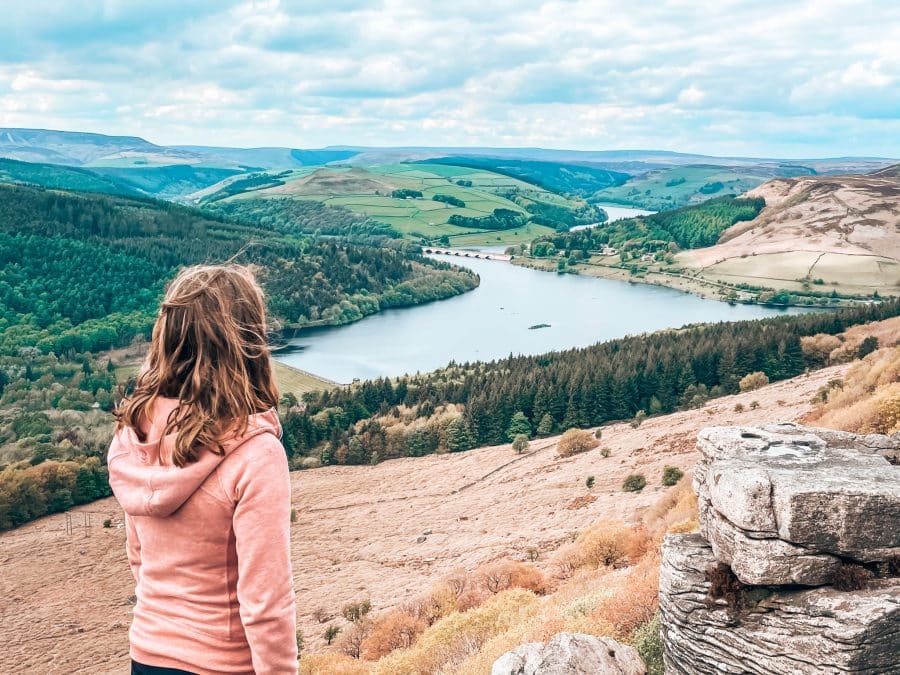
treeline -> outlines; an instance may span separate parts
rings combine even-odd
[[[379,309],[449,297],[478,284],[475,274],[426,259],[407,245],[367,246],[329,238],[296,237],[228,221],[190,209],[161,202],[101,195],[59,192],[19,186],[0,186],[0,354],[15,354],[20,347],[37,346],[45,353],[96,351],[126,344],[137,334],[148,335],[164,285],[179,266],[232,259],[257,265],[275,317],[288,326],[311,322],[344,323]]]
[[[413,189],[396,189],[391,192],[391,197],[396,199],[417,198],[422,198],[423,194],[421,191]]]
[[[478,284],[474,273],[422,257],[410,243],[381,238],[384,246],[364,246],[336,238],[298,237],[231,222],[179,206],[146,200],[53,191],[21,186],[0,186],[0,530],[110,494],[103,461],[112,425],[111,409],[118,393],[114,366],[108,361],[99,364],[91,353],[121,346],[149,336],[164,285],[180,265],[235,259],[257,265],[274,316],[283,324],[344,323],[384,308],[409,305],[455,295]]]
[[[737,198],[726,196],[707,201],[701,204],[634,218],[618,220],[603,226],[542,237],[536,241],[552,243],[556,250],[580,250],[586,253],[608,245],[626,250],[635,249],[649,251],[666,250],[672,245],[685,249],[711,246],[717,242],[722,232],[737,222],[751,220],[757,216],[766,204],[762,198]]]
[[[524,214],[510,209],[500,208],[495,208],[491,215],[480,217],[472,217],[455,214],[448,219],[448,224],[461,227],[486,230],[500,230],[513,229],[524,225],[528,219]]]
[[[247,199],[214,202],[203,206],[203,210],[215,216],[287,235],[320,235],[343,236],[358,240],[370,238],[400,238],[402,234],[389,225],[373,220],[364,215],[358,214],[342,206],[330,206],[313,200],[285,198]]]
[[[900,314],[900,300],[830,313],[806,314],[751,321],[702,325],[610,341],[586,348],[535,356],[519,356],[484,364],[453,365],[430,374],[364,382],[358,386],[306,395],[303,407],[294,409],[285,417],[285,442],[290,454],[312,456],[323,462],[361,463],[403,454],[416,455],[432,451],[441,445],[441,427],[428,424],[434,414],[452,403],[465,409],[452,435],[457,449],[507,441],[514,417],[538,433],[548,434],[574,427],[586,427],[633,417],[639,410],[652,415],[700,405],[708,398],[738,392],[741,378],[752,372],[764,372],[770,381],[793,377],[820,364],[803,354],[800,336],[839,333],[849,326]],[[401,441],[378,419],[397,415],[401,406],[405,416],[417,418]]]
[[[0,470],[0,531],[13,528],[42,516],[63,511],[73,506],[89,503],[112,494],[108,484],[108,474],[106,466],[96,457],[80,457],[76,460],[46,460],[35,465],[13,466]]]
[[[263,172],[249,174],[245,177],[239,178],[227,184],[217,191],[203,198],[203,202],[210,203],[244,192],[257,190],[284,185],[285,181],[281,179],[291,175],[291,170],[280,172],[276,174]]]
[[[587,197],[604,188],[621,185],[631,176],[627,174],[589,165],[533,160],[462,156],[425,159],[418,163],[452,165],[490,171],[525,181],[555,192]]]

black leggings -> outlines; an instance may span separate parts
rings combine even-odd
[[[131,662],[131,675],[195,675],[187,671],[177,669],[145,665],[133,660]]]

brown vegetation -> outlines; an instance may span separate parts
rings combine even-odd
[[[587,430],[573,428],[568,430],[560,437],[557,449],[558,454],[562,457],[568,457],[591,450],[599,445],[599,440]]]
[[[746,375],[739,381],[739,388],[741,392],[746,392],[755,390],[769,383],[769,379],[764,372],[757,371]]]
[[[422,618],[414,616],[406,611],[401,610],[392,612],[377,622],[362,643],[361,647],[362,657],[369,660],[377,660],[395,650],[409,648],[415,640],[429,625]]]
[[[877,350],[852,366],[838,386],[836,381],[831,385],[826,385],[823,395],[817,395],[818,406],[804,419],[805,423],[862,433],[895,433],[900,431],[900,346]]]

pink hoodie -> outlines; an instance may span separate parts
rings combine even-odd
[[[131,657],[142,664],[186,670],[201,675],[225,673],[297,673],[296,615],[290,555],[290,481],[285,453],[280,442],[281,427],[275,410],[251,416],[246,434],[225,444],[225,457],[204,450],[198,461],[179,469],[170,462],[175,435],[162,436],[168,414],[178,404],[175,399],[158,398],[144,443],[127,427],[116,432],[108,454],[109,482],[125,513],[128,558],[136,581],[136,601],[130,633]]]

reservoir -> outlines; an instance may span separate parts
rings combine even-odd
[[[599,203],[595,205],[607,212],[607,222],[610,223],[621,219],[653,214],[656,212],[613,204]],[[573,230],[579,230],[594,227],[594,225],[580,225],[570,228]]]
[[[463,295],[415,307],[387,310],[345,326],[309,329],[290,341],[290,348],[276,357],[285,363],[341,383],[377,377],[429,371],[456,362],[499,359],[512,354],[533,354],[590,345],[600,341],[698,322],[732,321],[772,316],[786,311],[757,305],[734,305],[701,298],[668,288],[567,274],[562,275],[523,268],[506,262],[438,256],[434,257],[473,269],[482,279],[479,287]]]

